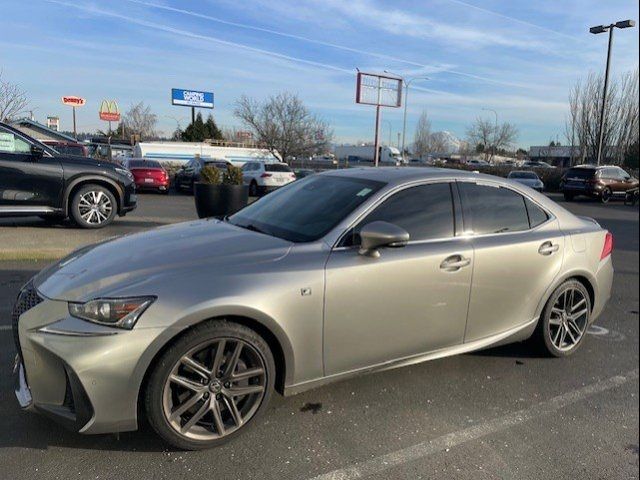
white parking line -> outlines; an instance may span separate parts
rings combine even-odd
[[[619,376],[615,376],[552,398],[522,410],[461,430],[444,435],[435,439],[367,460],[357,464],[320,475],[310,480],[350,480],[363,478],[445,450],[510,428],[539,417],[549,415],[561,409],[591,396],[620,386],[634,379],[638,379],[639,370],[637,369]]]

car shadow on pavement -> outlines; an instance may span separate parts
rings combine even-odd
[[[524,341],[496,347],[493,347],[469,353],[468,355],[476,356],[493,357],[512,358],[516,359],[527,358],[531,359],[540,358],[548,358],[548,355],[541,351],[532,338]]]

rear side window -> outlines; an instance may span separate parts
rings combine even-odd
[[[525,198],[525,203],[529,219],[530,228],[534,228],[538,226],[547,221],[549,217],[548,217],[547,213],[530,200],[527,198]]]
[[[590,179],[596,174],[596,170],[592,169],[582,168],[572,168],[567,171],[566,176],[567,179],[577,178],[580,179]]]
[[[161,166],[159,162],[153,161],[149,161],[133,160],[128,162],[128,163],[129,168],[161,168]]]
[[[291,168],[287,165],[283,164],[265,164],[265,171],[270,172],[292,172]]]
[[[523,231],[529,229],[529,219],[524,197],[517,193],[505,188],[488,186],[471,183],[461,182],[458,187],[462,198],[465,228],[471,230],[477,235]]]
[[[416,241],[454,237],[454,215],[451,188],[448,183],[441,183],[411,187],[397,193],[386,200],[371,213],[356,227],[351,240],[347,240],[347,245],[360,244],[358,231],[364,226],[375,221],[385,221],[396,225],[406,230],[410,236],[410,241]]]

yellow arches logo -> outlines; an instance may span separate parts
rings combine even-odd
[[[121,117],[118,106],[117,102],[114,100],[106,100],[106,99],[102,101],[99,112],[99,119],[106,121],[120,121]]]

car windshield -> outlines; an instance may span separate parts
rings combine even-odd
[[[588,179],[594,176],[596,170],[587,168],[570,168],[566,174],[566,178],[575,178]]]
[[[270,172],[290,172],[292,171],[290,167],[286,164],[265,164],[265,171]]]
[[[324,236],[350,213],[368,199],[386,183],[377,181],[328,175],[314,175],[288,185],[266,196],[243,209],[228,219],[229,223],[294,242],[307,242],[316,240]]]
[[[128,167],[131,168],[161,168],[161,167],[160,163],[155,161],[139,160],[133,160],[128,162]]]
[[[522,179],[536,179],[538,178],[536,174],[532,172],[512,172],[509,174],[509,178]]]

